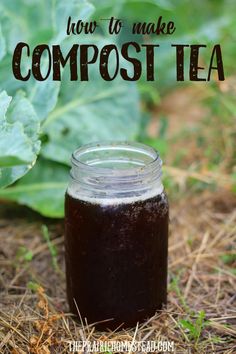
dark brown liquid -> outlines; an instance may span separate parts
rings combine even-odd
[[[166,195],[163,193],[152,198],[135,202],[114,205],[94,204],[73,198],[67,193],[65,204],[65,219],[66,233],[65,242],[66,260],[67,294],[71,311],[78,315],[78,311],[75,304],[76,303],[83,319],[87,318],[88,323],[91,323],[108,319],[112,320],[99,325],[100,328],[114,328],[123,323],[127,327],[136,325],[136,321],[141,321],[154,314],[156,310],[160,310],[167,299],[167,258],[168,236],[168,204]]]

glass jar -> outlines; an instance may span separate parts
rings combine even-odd
[[[145,145],[137,143],[115,142],[106,142],[86,145],[75,151],[72,156],[72,163],[71,176],[65,199],[65,246],[67,293],[70,309],[74,313],[91,323],[98,323],[97,327],[104,329],[108,328],[113,329],[118,326],[130,327],[154,314],[156,310],[160,310],[167,300],[167,259],[168,237],[168,201],[161,182],[161,168],[162,162],[157,152],[153,149]]]

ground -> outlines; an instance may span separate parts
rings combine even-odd
[[[68,340],[88,338],[93,339],[116,339],[120,338],[130,340],[134,337],[138,340],[168,339],[175,342],[176,353],[236,353],[236,315],[235,311],[236,293],[236,274],[232,271],[235,260],[233,256],[233,244],[235,236],[236,206],[236,199],[222,191],[216,193],[204,192],[200,196],[184,197],[180,200],[171,202],[169,252],[169,292],[167,309],[139,326],[138,330],[133,329],[107,333],[97,332],[90,326],[81,326],[69,316],[65,292],[63,245],[63,223],[44,219],[25,209],[10,205],[1,205],[0,236],[1,248],[1,300],[0,317],[1,353],[47,353],[68,353]],[[41,225],[47,225],[51,242],[47,242]],[[52,252],[52,245],[57,252]]]

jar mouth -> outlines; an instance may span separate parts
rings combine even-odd
[[[135,142],[121,141],[106,141],[102,142],[98,142],[87,144],[75,150],[72,155],[71,161],[73,165],[84,170],[86,170],[91,173],[95,170],[102,175],[112,174],[117,172],[123,175],[127,175],[139,173],[149,170],[156,169],[160,170],[162,163],[158,152],[153,148],[144,144]]]
[[[163,189],[161,181],[161,168],[162,162],[158,153],[155,149],[141,143],[122,141],[105,141],[85,145],[75,151],[72,155],[72,168],[70,173],[71,181],[68,190],[69,194],[84,200],[97,200],[104,201],[113,200],[119,201],[139,199],[147,196],[159,194]]]

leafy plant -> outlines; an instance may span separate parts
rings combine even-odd
[[[190,340],[194,340],[195,344],[197,344],[200,338],[202,332],[208,323],[208,322],[206,319],[205,312],[203,311],[199,311],[195,320],[191,320],[190,318],[186,319],[180,319],[179,322],[183,329],[184,328],[187,332],[187,334]]]
[[[27,249],[26,247],[22,246],[17,250],[16,256],[17,260],[22,261],[30,262],[33,258],[33,253],[32,251]]]
[[[32,105],[27,98],[26,99],[21,91],[17,93],[12,101],[10,96],[9,97],[4,90],[0,95],[1,114],[0,121],[1,126],[0,133],[0,187],[4,187],[12,183],[23,175],[34,165],[40,148],[39,131],[39,123],[35,112]]]
[[[110,83],[101,80],[98,74],[98,66],[94,65],[88,74],[93,78],[88,82],[70,82],[67,76],[68,72],[64,70],[62,82],[56,82],[50,78],[43,82],[38,82],[31,78],[28,82],[17,81],[10,72],[11,68],[12,52],[19,41],[27,42],[32,47],[42,42],[58,44],[65,50],[75,43],[77,37],[66,37],[66,25],[68,16],[72,16],[72,21],[89,19],[94,10],[94,6],[86,0],[76,0],[72,2],[66,2],[59,0],[45,2],[45,13],[42,13],[42,1],[33,2],[24,0],[16,15],[15,11],[19,4],[15,0],[11,2],[5,1],[0,4],[2,29],[0,33],[0,44],[2,43],[0,55],[0,71],[3,75],[0,86],[4,91],[0,95],[0,187],[5,187],[19,180],[12,187],[0,190],[0,198],[12,200],[27,205],[46,216],[63,217],[63,202],[68,176],[68,167],[72,151],[81,145],[92,141],[112,139],[114,140],[135,139],[138,133],[140,123],[138,97],[136,86],[120,79],[114,81]],[[96,43],[99,48],[108,43],[104,36],[95,36],[91,38],[81,34],[78,39],[80,43]],[[35,165],[38,155],[41,156]],[[48,65],[44,60],[43,65]]]
[[[177,275],[173,275],[171,281],[171,282],[169,285],[169,291],[174,291],[178,298],[183,308],[186,312],[192,315],[193,313],[189,306],[188,305],[184,296],[181,290],[180,281],[182,270],[179,270]]]
[[[55,271],[59,272],[60,273],[61,271],[59,267],[57,259],[57,254],[58,256],[57,250],[55,246],[51,241],[48,229],[46,225],[42,225],[42,231],[43,237],[47,244],[50,254],[52,258],[52,265]]]
[[[236,263],[236,253],[231,253],[233,254],[222,254],[220,257],[220,258],[223,262],[224,263],[230,265],[234,263],[235,261]]]
[[[63,217],[63,202],[68,176],[68,168],[72,151],[85,143],[100,140],[140,140],[159,149],[162,156],[168,155],[170,142],[165,135],[168,121],[162,118],[157,137],[151,138],[143,133],[143,124],[140,113],[138,87],[142,100],[146,100],[145,109],[159,104],[162,93],[175,84],[175,51],[170,51],[171,43],[205,43],[211,45],[222,40],[229,55],[225,55],[224,60],[230,70],[233,66],[235,53],[232,48],[233,36],[236,26],[232,4],[229,0],[216,2],[206,1],[203,13],[198,4],[190,3],[185,0],[178,4],[172,0],[165,1],[147,0],[125,0],[113,2],[108,0],[95,1],[79,0],[68,1],[58,0],[21,0],[20,5],[18,0],[2,0],[0,6],[0,162],[0,198],[12,200],[30,207],[46,216],[53,217]],[[107,83],[99,77],[97,64],[89,66],[89,74],[92,79],[88,82],[70,82],[67,68],[62,71],[62,81],[58,82],[49,77],[46,81],[38,82],[32,78],[26,82],[16,80],[12,73],[12,54],[17,43],[21,41],[28,43],[31,50],[39,43],[60,44],[65,54],[73,43],[95,43],[100,48],[116,38],[107,37],[106,22],[101,20],[97,33],[93,35],[66,36],[66,28],[68,16],[72,16],[72,21],[107,18],[113,16],[123,18],[124,26],[116,41],[120,44],[134,39],[130,32],[131,24],[136,21],[156,22],[159,15],[163,16],[164,21],[174,20],[177,30],[172,37],[151,35],[147,37],[136,35],[134,41],[160,44],[155,62],[156,82],[146,82],[144,73],[138,85],[118,79]],[[234,114],[235,106],[230,99],[224,99],[224,109]],[[31,57],[22,59],[22,71],[27,70],[31,65]],[[208,148],[207,155],[212,156],[215,151],[215,144],[212,149]],[[44,57],[41,64],[47,69],[48,63]],[[203,52],[202,59],[205,64],[209,58]],[[140,60],[145,61],[145,53],[140,53]],[[218,162],[219,156],[214,157],[214,167]],[[128,64],[121,61],[123,67]]]
[[[41,287],[39,284],[33,281],[29,281],[27,284],[27,288],[32,291],[35,292],[37,292]]]

